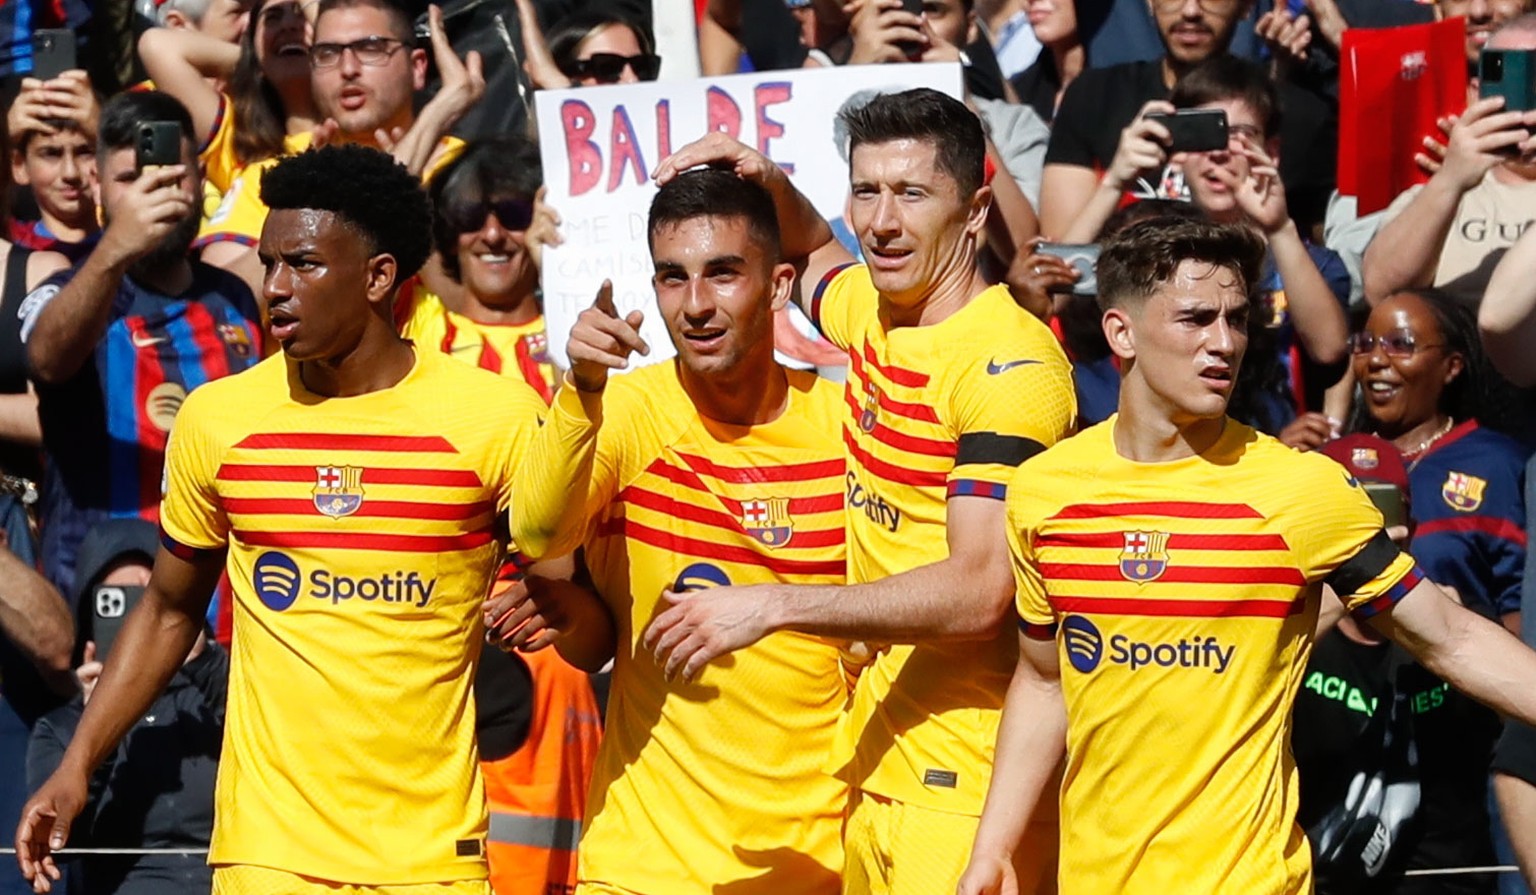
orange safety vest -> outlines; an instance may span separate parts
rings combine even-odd
[[[531,671],[533,702],[528,738],[518,750],[500,760],[480,762],[490,809],[488,848],[491,884],[496,895],[563,895],[574,892],[576,881],[576,850],[581,833],[586,793],[592,774],[601,734],[601,717],[588,675],[565,662],[552,647],[535,652],[518,654]]]

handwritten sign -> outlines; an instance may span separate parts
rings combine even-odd
[[[550,349],[563,365],[567,363],[565,342],[578,314],[591,304],[603,279],[613,280],[615,303],[621,315],[638,308],[646,313],[642,334],[653,350],[644,363],[672,357],[673,349],[655,305],[647,231],[648,208],[655,191],[650,173],[674,150],[712,131],[724,132],[757,149],[780,166],[823,215],[835,220],[842,215],[848,187],[845,138],[835,126],[839,108],[861,104],[874,94],[927,86],[957,97],[963,95],[960,65],[935,63],[814,68],[690,80],[541,91],[536,96],[536,111],[547,200],[561,215],[563,245],[545,250],[542,283]]]

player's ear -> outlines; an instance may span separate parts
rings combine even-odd
[[[771,303],[771,308],[775,313],[786,307],[792,296],[796,277],[795,267],[788,263],[778,263],[772,268],[770,281]]]
[[[1105,311],[1101,322],[1104,335],[1109,346],[1116,356],[1124,360],[1132,360],[1135,356],[1135,342],[1131,318],[1124,308],[1113,307]]]
[[[966,229],[972,236],[979,236],[985,226],[986,221],[992,202],[992,191],[990,185],[983,185],[973,194],[968,212]]]
[[[383,304],[387,307],[393,299],[398,283],[399,265],[393,255],[386,253],[380,253],[369,258],[367,270],[367,294],[370,304]]]

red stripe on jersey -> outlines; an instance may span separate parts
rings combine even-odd
[[[1186,518],[1263,518],[1261,514],[1247,505],[1173,501],[1169,502],[1136,502],[1074,505],[1066,507],[1051,518],[1058,519],[1083,518],[1096,518],[1110,516],[1152,516]]]
[[[842,560],[813,561],[788,559],[759,553],[749,548],[721,544],[672,534],[626,519],[611,519],[599,527],[599,535],[621,535],[669,552],[686,554],[693,557],[762,567],[778,575],[819,575],[842,576],[846,574],[846,563]]]
[[[465,503],[433,503],[405,501],[364,500],[359,509],[350,515],[360,517],[397,518],[427,521],[445,520],[452,521],[471,519],[494,511],[494,506],[488,501]],[[224,498],[220,502],[227,513],[259,515],[292,514],[312,515],[318,512],[312,499],[266,498]]]
[[[619,494],[619,500],[666,515],[718,528],[749,537],[738,517],[714,510],[678,501],[670,497],[636,486],[629,486]],[[834,529],[806,530],[794,529],[789,543],[781,546],[792,546],[798,548],[811,548],[843,545],[845,541],[845,528],[840,526]]]
[[[1155,581],[1171,583],[1202,584],[1206,583],[1223,584],[1302,586],[1306,583],[1299,570],[1288,567],[1237,566],[1233,567],[1200,566],[1168,566]],[[1102,581],[1125,580],[1118,564],[1058,563],[1040,563],[1041,576],[1051,580],[1079,580]]]
[[[199,351],[204,372],[208,380],[221,378],[231,374],[228,354],[229,348],[218,332],[218,322],[206,306],[199,302],[187,302],[186,318],[190,328],[192,341]]]
[[[485,487],[476,472],[465,470],[449,470],[365,467],[362,474],[362,484],[420,485],[425,486],[478,488]],[[317,482],[316,466],[225,463],[219,470],[217,478],[228,481]]]
[[[333,433],[272,433],[249,435],[233,447],[257,450],[266,449],[289,449],[302,450],[457,453],[452,444],[440,436],[399,436]]]
[[[151,336],[143,316],[126,316],[123,320],[130,333],[130,341],[134,348],[133,358],[137,452],[131,450],[137,461],[137,514],[146,521],[157,522],[164,478],[164,453],[169,435],[155,424],[156,415],[149,411],[151,407],[150,397],[158,386],[168,381],[156,343],[167,341],[166,337]]]
[[[472,549],[491,543],[493,536],[489,527],[481,530],[446,536],[331,532],[253,531],[234,531],[235,536],[249,546],[273,547],[295,549],[333,549],[428,553],[454,552]]]
[[[940,421],[934,409],[926,405],[899,401],[882,392],[877,396],[880,409],[896,415],[923,422],[939,424]],[[868,378],[864,372],[863,363],[857,354],[849,353],[853,378],[861,382],[867,382]],[[852,386],[849,385],[845,390],[845,395]],[[849,399],[854,400],[850,393]]]
[[[841,459],[760,467],[736,467],[719,465],[703,457],[677,451],[677,455],[693,472],[737,484],[790,481],[802,481],[830,477],[842,478],[847,464]]]
[[[928,374],[897,367],[884,365],[878,360],[872,346],[866,341],[863,348],[864,359],[888,381],[897,385],[918,388],[925,387],[931,378]]]
[[[1197,534],[1171,533],[1166,549],[1251,551],[1270,550],[1289,550],[1288,545],[1282,536],[1274,534]],[[1097,533],[1065,533],[1045,535],[1037,539],[1035,548],[1110,548],[1119,550],[1124,548],[1123,531]]]
[[[1361,618],[1369,618],[1394,606],[1425,578],[1421,570],[1415,565],[1406,575],[1379,597],[1352,611],[1355,616]]]
[[[863,470],[893,483],[910,485],[916,487],[945,487],[948,473],[911,470],[875,458],[857,444],[850,431],[845,426],[844,433],[844,442],[854,459]]]
[[[1443,532],[1479,532],[1513,542],[1523,549],[1528,544],[1526,531],[1508,520],[1478,516],[1436,519],[1419,524],[1414,531],[1415,538]]]
[[[1154,600],[1117,598],[1057,597],[1051,600],[1054,608],[1060,613],[1103,614],[1134,616],[1222,618],[1233,617],[1251,617],[1284,618],[1302,612],[1306,604],[1305,598],[1299,597],[1291,601],[1277,600]]]
[[[958,451],[955,443],[909,435],[890,428],[877,422],[869,434],[877,440],[893,448],[909,452],[945,458],[953,458]],[[845,390],[846,403],[850,408],[855,427],[859,424],[863,411],[862,407],[850,391]]]

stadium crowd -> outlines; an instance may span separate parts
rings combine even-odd
[[[447,0],[18,0],[0,5],[0,100],[6,106],[0,266],[0,820],[14,830],[19,872],[0,874],[0,893],[582,895],[909,893],[1527,893],[1536,880],[1536,624],[1521,608],[1536,582],[1527,508],[1536,490],[1536,0]],[[541,300],[565,226],[545,187],[532,108],[544,91],[792,68],[958,64],[962,98],[923,88],[850,100],[838,114],[847,208],[831,222],[760,149],[711,132],[658,160],[646,229],[656,304],[623,314],[606,284],[552,352]],[[1455,29],[1468,89],[1429,131],[1381,155],[1409,161],[1418,181],[1367,214],[1339,175],[1377,135],[1340,119],[1353,30],[1409,31],[1439,21]],[[664,323],[672,352],[641,336],[646,319]]]

